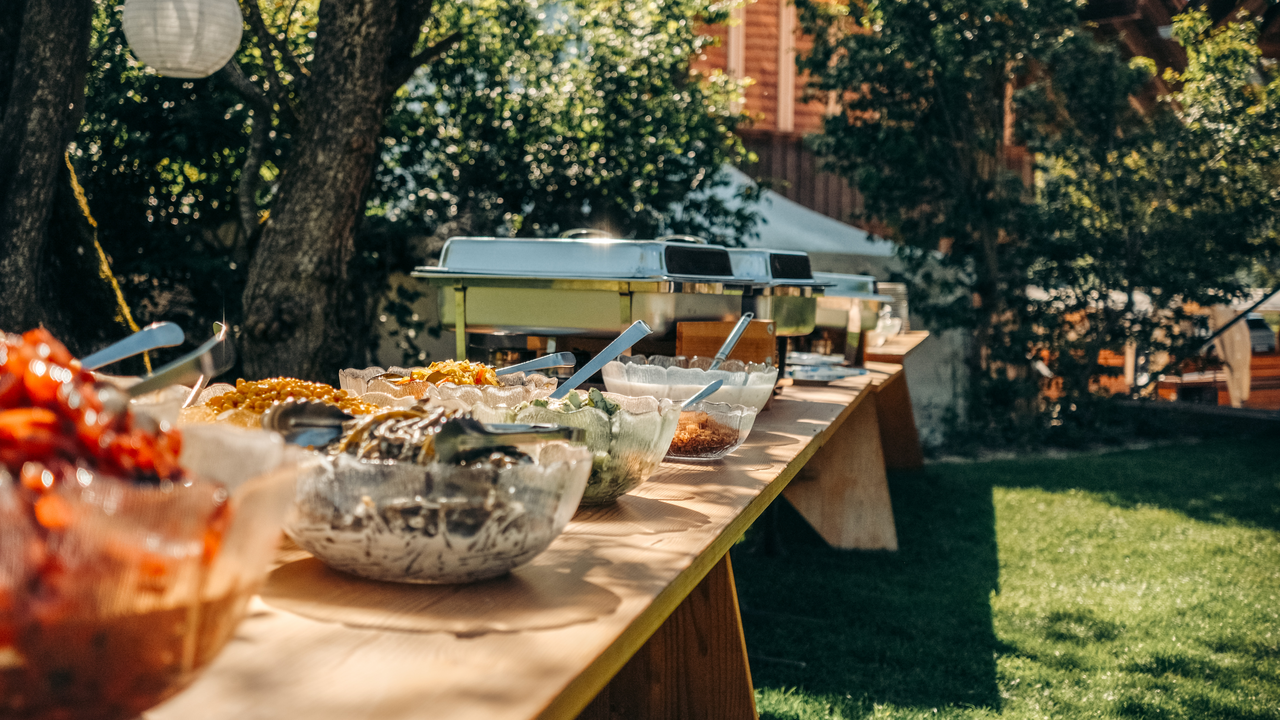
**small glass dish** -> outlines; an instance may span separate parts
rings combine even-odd
[[[209,426],[183,429],[180,464],[191,473],[183,481],[140,484],[95,473],[81,466],[75,480],[48,492],[60,510],[56,523],[35,522],[18,496],[17,482],[0,467],[0,599],[0,717],[130,720],[189,685],[231,637],[279,544],[280,524],[291,498],[297,471],[311,459],[273,434]]]
[[[760,411],[770,398],[778,376],[778,369],[770,365],[729,360],[713,371],[706,369],[712,364],[712,358],[692,358],[660,356],[625,357],[609,363],[602,370],[605,386],[611,392],[624,395],[666,398],[679,402],[688,399],[714,380],[723,380],[723,386],[709,397],[708,401],[744,405]]]
[[[334,569],[375,580],[406,583],[443,584],[471,582],[500,576],[537,556],[560,534],[576,510],[591,470],[591,454],[581,445],[551,441],[519,447],[535,461],[504,468],[394,462],[365,462],[345,454],[327,460],[299,478],[295,502],[284,527],[297,544]]]
[[[665,459],[687,461],[708,461],[720,459],[730,454],[745,442],[753,426],[758,411],[748,406],[705,401],[697,403],[681,412],[677,429]]]

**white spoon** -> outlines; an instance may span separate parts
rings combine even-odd
[[[714,357],[712,364],[708,367],[708,371],[714,371],[722,364],[738,342],[748,325],[754,317],[753,312],[746,312],[740,319],[732,330],[728,337]]]
[[[682,411],[686,410],[692,406],[713,394],[721,388],[724,382],[722,379],[717,379],[700,390],[691,397],[684,401],[681,406]]]
[[[643,320],[637,320],[624,332],[600,353],[589,361],[563,384],[550,395],[550,399],[561,399],[578,386],[641,339],[652,333],[651,329]]]

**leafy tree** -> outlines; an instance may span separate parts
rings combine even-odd
[[[380,187],[381,209],[392,217],[432,220],[463,215],[473,229],[531,236],[553,235],[567,228],[592,226],[635,238],[673,232],[702,234],[733,243],[750,229],[753,213],[709,206],[685,207],[690,201],[706,203],[717,168],[745,153],[733,132],[742,117],[727,110],[732,95],[740,89],[726,76],[694,77],[688,66],[709,38],[697,33],[697,23],[725,15],[703,0],[631,0],[624,2],[587,1],[513,5],[485,18],[466,5],[452,8],[461,17],[451,22],[473,28],[454,53],[428,69],[401,93],[391,119]],[[675,215],[673,205],[687,211]]]
[[[1260,63],[1256,23],[1244,20],[1215,28],[1205,12],[1192,10],[1175,18],[1174,33],[1187,52],[1188,68],[1165,78],[1177,89],[1145,115],[1136,112],[1129,98],[1140,93],[1153,65],[1141,58],[1126,68],[1113,51],[1081,36],[1066,38],[1046,55],[1044,72],[1019,95],[1026,138],[1040,159],[1037,191],[1039,227],[1028,261],[1027,283],[1049,292],[1028,302],[1026,313],[1027,343],[1048,352],[1051,369],[1062,378],[1062,401],[1050,407],[1062,419],[1085,406],[1091,395],[1100,351],[1131,344],[1156,358],[1181,358],[1201,342],[1183,330],[1200,320],[1191,310],[1241,297],[1254,279],[1248,270],[1273,264],[1277,248],[1275,215],[1280,194],[1280,134],[1277,123],[1280,76]],[[1166,359],[1152,362],[1154,373],[1165,368]]]
[[[339,346],[366,350],[366,333],[390,272],[425,262],[421,237],[451,232],[551,235],[566,227],[609,224],[624,235],[694,231],[732,242],[755,220],[751,210],[726,209],[708,192],[715,169],[743,151],[732,133],[738,118],[725,110],[735,86],[722,77],[692,76],[687,61],[706,39],[695,32],[694,17],[717,17],[715,7],[704,1],[574,3],[477,3],[436,5],[436,24],[457,30],[457,43],[396,90],[380,137],[367,206],[356,224],[344,303],[351,317]],[[239,325],[247,270],[259,247],[259,216],[276,218],[287,167],[297,145],[299,99],[293,85],[309,62],[318,28],[315,4],[264,0],[246,13],[249,31],[235,63],[209,80],[181,81],[157,77],[131,59],[119,31],[115,3],[101,2],[99,35],[105,48],[91,78],[87,118],[77,144],[90,193],[111,252],[137,305],[198,327],[224,316]],[[273,63],[282,92],[270,97],[268,61]],[[411,294],[392,305],[408,318]],[[272,43],[287,43],[287,55]]]
[[[83,93],[93,6],[91,0],[11,0],[0,5],[0,269],[0,329],[17,332],[42,323],[67,340],[74,352],[90,351],[123,328],[123,318],[115,316],[116,300],[106,281],[111,277],[101,266],[92,227],[82,212],[73,176],[64,156],[83,108]]]
[[[915,274],[914,299],[940,326],[972,329],[970,422],[979,432],[1023,435],[1042,424],[1026,421],[1041,410],[1050,427],[1067,422],[1092,423],[1090,398],[1100,349],[1120,350],[1127,340],[1172,352],[1187,341],[1181,325],[1187,303],[1217,301],[1241,290],[1240,270],[1257,258],[1275,190],[1274,161],[1258,151],[1275,145],[1265,129],[1269,92],[1242,89],[1238,79],[1256,70],[1258,56],[1247,25],[1209,33],[1200,13],[1180,17],[1178,35],[1192,49],[1180,92],[1148,113],[1138,112],[1132,101],[1150,79],[1150,62],[1125,63],[1115,49],[1101,43],[1076,17],[1081,3],[1066,0],[1026,3],[1016,0],[870,0],[843,6],[800,0],[801,17],[816,44],[801,64],[817,78],[817,90],[839,93],[843,112],[829,119],[814,146],[831,167],[855,183],[866,197],[867,213],[893,229]],[[1227,149],[1235,127],[1252,127],[1253,146]],[[1032,364],[1038,359],[1057,379],[1048,391]]]

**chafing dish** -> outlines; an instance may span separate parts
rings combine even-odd
[[[698,242],[599,238],[565,238],[553,239],[458,237],[446,241],[438,267],[418,267],[411,275],[440,291],[441,324],[457,333],[459,357],[466,351],[465,335],[554,337],[561,336],[612,337],[640,319],[653,328],[652,340],[674,340],[676,324],[682,321],[731,321],[750,310],[759,319],[774,320],[779,336],[804,335],[814,329],[815,301],[823,285],[813,278],[805,253],[759,250],[731,250]]]
[[[873,276],[827,273],[814,273],[814,278],[825,285],[824,296],[816,300],[816,327],[827,328],[848,329],[849,312],[856,305],[860,314],[860,330],[873,330],[876,325],[881,304],[893,301],[891,296],[876,293],[876,280]]]
[[[730,258],[724,247],[652,240],[580,239],[515,239],[460,237],[446,241],[438,267],[418,267],[411,275],[440,290],[441,324],[457,332],[459,357],[464,355],[466,333],[520,336],[615,336],[637,320],[643,320],[654,330],[654,339],[674,338],[676,322],[689,320],[708,321],[736,320],[741,314],[742,290],[733,276]]]
[[[804,252],[763,249],[733,249],[729,251],[735,278],[743,284],[743,312],[754,312],[757,318],[775,322],[777,335],[781,337],[802,336],[811,333],[815,327],[817,301],[824,293],[825,283],[817,279],[811,269],[809,257]]]

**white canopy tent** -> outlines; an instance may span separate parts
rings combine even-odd
[[[895,255],[895,243],[872,235],[865,231],[809,209],[771,190],[764,190],[758,208],[762,219],[757,228],[760,237],[749,239],[746,246],[834,255],[849,255],[887,259]],[[743,172],[731,166],[725,166],[720,172],[730,180],[730,184],[713,190],[726,204],[732,206],[738,202],[736,196],[742,186],[753,187],[757,184]]]

